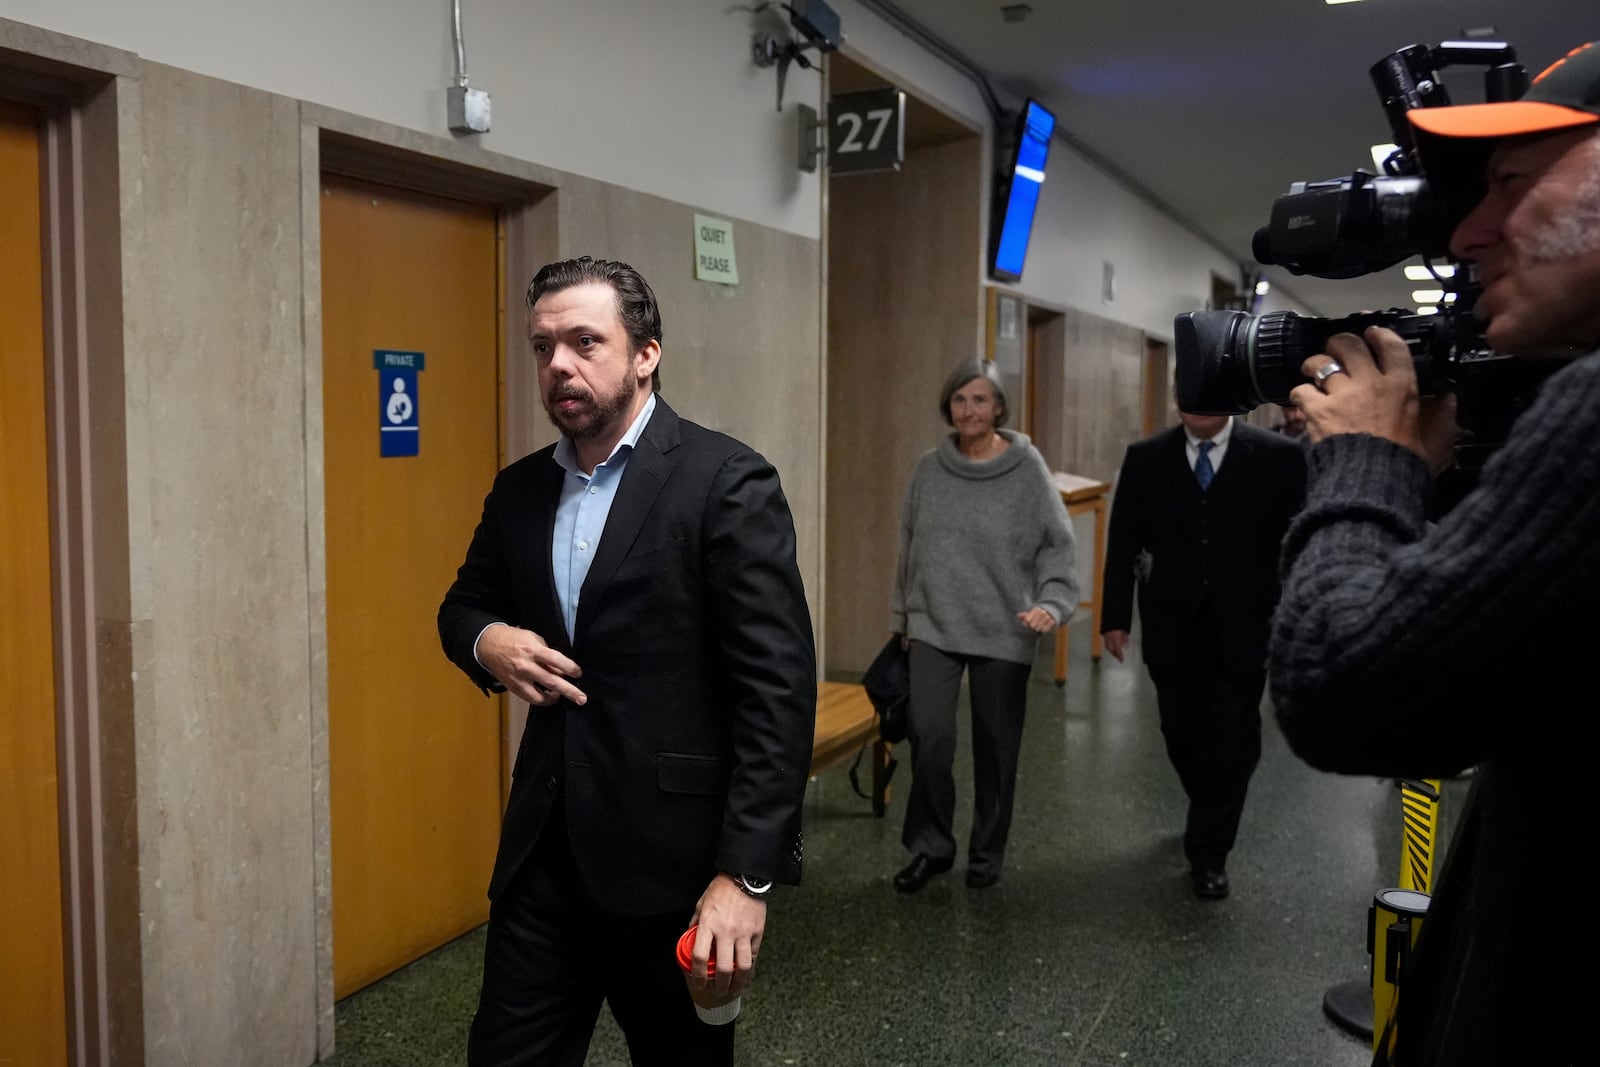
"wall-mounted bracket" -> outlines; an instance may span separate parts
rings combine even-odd
[[[817,110],[805,104],[798,104],[798,159],[799,169],[807,173],[817,172],[819,159],[825,151],[823,140],[824,125],[820,119]]]

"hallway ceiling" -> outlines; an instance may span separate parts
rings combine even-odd
[[[1031,94],[1056,113],[1060,130],[1236,259],[1255,267],[1250,238],[1268,219],[1273,201],[1295,180],[1322,180],[1373,167],[1370,146],[1393,138],[1367,70],[1401,46],[1461,39],[1476,28],[1492,27],[1491,38],[1509,42],[1531,77],[1573,46],[1600,36],[1600,11],[1594,0],[1366,0],[1332,6],[1320,0],[1030,0],[1026,19],[1007,23],[1001,12],[1018,0],[895,0],[893,7],[984,70],[1003,106],[1014,107]],[[1412,306],[1411,290],[1399,266],[1376,275],[1336,281],[1295,276],[1267,267],[1266,278],[1323,315],[1341,315],[1365,308]],[[1482,67],[1461,65],[1440,70],[1455,103],[1482,100]]]

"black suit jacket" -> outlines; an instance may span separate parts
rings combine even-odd
[[[501,621],[531,630],[579,663],[587,704],[532,708],[517,759],[489,896],[498,896],[531,851],[560,790],[576,862],[597,904],[619,914],[662,914],[691,907],[719,869],[764,879],[799,880],[799,819],[814,737],[816,666],[811,623],[797,566],[792,518],[775,470],[760,455],[733,439],[681,419],[661,398],[629,459],[579,600],[573,641],[567,639],[551,572],[553,528],[563,474],[550,446],[503,469],[496,479],[466,557],[438,613],[446,655],[486,692],[502,688],[474,659],[473,644],[485,625]]]
[[[1103,574],[1102,631],[1131,630],[1133,590],[1138,585],[1143,660],[1154,672],[1175,661],[1204,605],[1217,625],[1227,668],[1241,675],[1263,670],[1270,620],[1280,592],[1278,573],[1280,546],[1291,518],[1303,504],[1306,476],[1304,449],[1288,439],[1235,420],[1225,456],[1208,490],[1202,491],[1187,460],[1183,427],[1172,428],[1129,446],[1115,487]]]

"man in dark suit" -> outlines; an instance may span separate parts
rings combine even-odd
[[[1143,657],[1157,691],[1161,727],[1170,759],[1190,800],[1183,843],[1194,892],[1203,899],[1220,899],[1229,893],[1225,861],[1234,844],[1249,781],[1260,755],[1260,715],[1269,622],[1279,594],[1279,545],[1303,498],[1306,474],[1303,450],[1289,439],[1225,417],[1179,413],[1182,424],[1129,446],[1116,484],[1104,564],[1102,627],[1107,650],[1120,662],[1124,657],[1132,624],[1133,589],[1138,583]]]
[[[765,929],[766,895],[774,880],[799,880],[799,820],[813,738],[817,678],[812,627],[796,562],[793,522],[775,470],[751,448],[678,417],[659,395],[660,317],[650,286],[627,264],[583,258],[541,268],[528,289],[529,333],[543,403],[562,440],[501,470],[438,621],[445,653],[485,692],[509,690],[532,706],[519,750],[493,876],[482,993],[469,1040],[473,1065],[581,1065],[603,1000],[624,1031],[635,1063],[732,1062],[733,1027],[702,1022],[676,960],[676,941],[690,923],[698,924],[692,975],[701,1002],[734,998],[750,980]]]

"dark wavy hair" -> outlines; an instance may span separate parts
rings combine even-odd
[[[526,303],[530,311],[543,296],[580,285],[597,282],[610,285],[616,295],[619,316],[635,353],[652,339],[659,344],[662,339],[661,317],[653,291],[641,274],[628,264],[619,261],[599,260],[586,256],[550,263],[540,268],[531,281],[526,294]],[[651,380],[653,388],[658,394],[661,389],[659,362]]]

